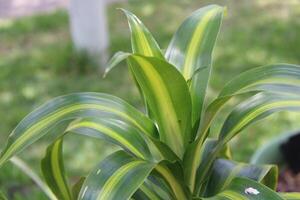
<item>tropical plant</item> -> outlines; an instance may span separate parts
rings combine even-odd
[[[224,13],[224,8],[216,5],[210,5],[196,11],[184,21],[174,35],[166,51],[162,51],[149,31],[136,16],[125,10],[131,32],[132,53],[117,52],[109,63],[106,73],[126,58],[131,73],[144,101],[146,112],[141,112],[119,98],[107,94],[97,93],[77,93],[58,97],[41,106],[24,118],[9,136],[6,146],[0,155],[0,166],[15,155],[48,133],[58,135],[48,148],[45,156],[41,163],[44,179],[53,193],[49,198],[66,200],[75,199],[137,199],[166,200],[205,199],[209,200],[228,199],[273,199],[299,199],[300,195],[296,193],[288,194],[276,193],[277,166],[240,163],[233,161],[227,143],[246,127],[276,112],[284,110],[298,111],[300,107],[300,66],[287,64],[278,64],[263,66],[246,71],[229,82],[212,102],[206,102],[207,87],[212,66],[212,53]],[[88,175],[77,182],[72,189],[66,177],[63,160],[63,136],[68,133],[76,133],[108,141],[121,147],[122,149],[110,155],[98,164]],[[231,98],[236,98],[239,103],[231,108],[216,139],[209,137],[210,128],[214,119]]]

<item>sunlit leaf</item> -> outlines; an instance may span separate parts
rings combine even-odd
[[[134,55],[129,57],[129,64],[137,81],[145,95],[150,110],[156,123],[157,123],[160,134],[160,139],[171,147],[170,148],[180,157],[183,156],[185,145],[190,141],[191,120],[191,101],[187,86],[181,74],[170,64],[162,60],[153,58]]]
[[[121,9],[125,14],[127,17],[129,25],[131,32],[131,40],[132,52],[146,56],[152,57],[156,57],[162,59],[164,59],[163,55],[157,43],[149,31],[139,19],[132,13],[124,9]]]
[[[178,159],[175,154],[166,146],[160,142],[160,141],[148,136],[139,130],[127,123],[125,123],[119,120],[109,119],[83,119],[81,120],[76,120],[70,124],[66,131],[69,131],[88,136],[101,139],[112,143],[117,145],[121,147],[125,150],[142,159],[151,160],[154,162],[159,162],[162,160],[168,160],[172,162]]]
[[[177,67],[182,73],[185,79],[190,82],[190,91],[192,99],[192,103],[193,107],[192,112],[192,124],[197,126],[201,116],[204,99],[205,99],[206,91],[211,69],[211,65],[212,53],[219,30],[224,10],[222,7],[215,5],[211,5],[202,8],[192,13],[192,15],[185,20],[176,32],[173,37],[166,52],[166,59]]]
[[[10,135],[5,148],[1,153],[0,160],[0,166],[11,157],[39,139],[44,135],[52,128],[59,123],[68,120],[83,117],[98,117],[108,118],[106,117],[117,119],[128,122],[147,134],[156,137],[156,129],[153,123],[143,114],[122,100],[116,97],[110,95],[98,93],[77,93],[69,95],[63,96],[54,99],[48,102],[37,109],[24,118],[13,131]]]

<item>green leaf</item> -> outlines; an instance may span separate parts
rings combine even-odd
[[[122,100],[116,97],[110,95],[98,93],[77,93],[63,96],[54,99],[48,102],[37,109],[24,118],[13,131],[10,135],[5,148],[1,153],[0,160],[0,166],[11,157],[39,139],[43,136],[52,128],[56,125],[67,120],[83,117],[97,117],[118,119],[124,121],[133,125],[144,133],[154,137],[157,137],[156,127],[154,126],[153,122],[140,112]]]
[[[300,198],[300,193],[295,192],[291,192],[289,193],[279,193],[279,194],[283,199],[288,200],[299,200]]]
[[[213,101],[207,108],[204,115],[205,116],[204,120],[201,125],[198,135],[202,139],[199,139],[200,144],[204,140],[207,135],[207,132],[213,120],[223,106],[233,97],[238,97],[248,95],[254,95],[260,91],[282,93],[285,95],[298,95],[300,90],[300,68],[298,65],[282,64],[273,64],[252,69],[245,72],[233,79],[224,87],[220,93],[218,98]]]
[[[210,154],[205,161],[206,165],[204,169],[201,169],[201,165],[198,170],[196,188],[199,190],[207,178],[205,175],[208,171],[218,153],[229,140],[237,134],[244,128],[253,123],[268,116],[273,113],[284,110],[291,111],[295,111],[299,110],[300,106],[300,101],[299,97],[293,96],[286,96],[278,94],[266,93],[261,93],[256,95],[248,100],[237,106],[227,118],[221,130],[219,137],[219,141],[217,145]],[[197,147],[201,146],[196,142],[195,146]]]
[[[201,199],[205,200],[285,200],[279,196],[275,191],[273,191],[267,187],[257,182],[250,179],[237,177],[228,186],[225,190],[224,190],[218,194],[212,197],[204,198]]]
[[[49,187],[45,184],[39,176],[39,175],[34,172],[24,161],[19,158],[15,156],[11,158],[10,161],[12,163],[17,167],[33,181],[44,193],[49,199],[53,200],[57,200],[57,198],[53,193]]]
[[[225,143],[229,141],[233,137],[246,127],[259,120],[265,118],[275,112],[284,111],[300,111],[300,97],[294,96],[290,96],[278,94],[266,93],[260,93],[245,101],[238,105],[229,115],[224,123],[219,136],[220,143]]]
[[[159,162],[162,160],[168,160],[172,162],[178,159],[170,149],[164,144],[160,144],[161,142],[153,138],[146,135],[142,132],[131,125],[123,122],[119,120],[109,119],[83,119],[81,120],[76,120],[70,124],[66,131],[69,131],[84,135],[102,139],[117,145],[121,147],[129,152],[142,159],[149,160],[155,162]]]
[[[222,7],[215,5],[211,5],[199,9],[186,19],[176,32],[171,41],[165,55],[166,59],[177,67],[182,73],[185,79],[190,82],[190,89],[193,107],[192,112],[192,124],[197,127],[201,116],[203,104],[205,98],[206,90],[210,74],[211,68],[212,53],[220,27],[224,10]]]
[[[127,17],[131,33],[131,41],[132,53],[138,54],[150,57],[154,57],[165,60],[164,59],[164,57],[159,47],[159,46],[151,34],[141,21],[132,13],[124,9],[121,9],[125,14]],[[137,83],[136,78],[133,79],[136,83],[140,93],[145,103],[145,108],[147,115],[151,115],[151,111],[149,111],[149,105],[147,104],[144,92],[142,91],[140,87]],[[124,59],[125,55],[121,56],[118,57]]]
[[[182,157],[185,149],[186,144],[190,141],[191,137],[190,133],[191,127],[191,100],[187,85],[181,74],[170,64],[162,60],[154,58],[133,55],[128,58],[130,68],[131,68],[135,77],[143,92],[144,93],[152,115],[157,124],[160,134],[160,140],[164,142],[180,157]]]
[[[230,81],[222,90],[218,97],[231,95],[238,92],[242,91],[251,91],[255,90],[276,92],[287,93],[295,95],[299,95],[300,89],[300,65],[282,64],[274,64],[255,68],[242,73]]]
[[[152,160],[153,159],[150,151],[149,146],[150,141],[147,141],[146,135],[141,134],[138,130],[128,124],[122,122],[118,120],[108,119],[83,119],[83,120],[72,122],[66,131],[76,132],[81,134],[95,137],[106,140],[118,145],[132,153],[136,156],[142,159]]]
[[[129,25],[131,32],[131,44],[133,53],[141,54],[142,55],[152,57],[156,57],[161,59],[165,59],[157,43],[151,34],[141,21],[132,13],[124,9],[121,9],[125,14],[127,17]]]
[[[248,95],[252,96],[262,91],[267,92],[274,92],[279,93],[285,96],[288,95],[292,95],[296,96],[298,91],[300,87],[299,76],[300,78],[300,68],[298,65],[280,64],[275,64],[256,68],[245,72],[235,78],[227,84],[221,92],[218,98],[213,101],[207,108],[204,114],[205,117],[200,126],[198,133],[198,137],[192,146],[193,146],[186,155],[196,155],[196,154],[202,146],[203,142],[208,135],[208,131],[213,120],[217,115],[223,106],[233,97],[242,97]],[[189,166],[193,166],[197,162],[198,156],[193,156],[186,165]],[[196,175],[191,174],[192,178]]]
[[[63,160],[63,139],[59,137],[54,143],[49,146],[48,146],[46,154],[41,163],[41,167],[45,180],[47,184],[51,189],[53,193],[57,196],[58,199],[65,200],[72,200],[72,196],[67,179],[65,173],[64,165]]]
[[[276,166],[272,165],[254,165],[243,163],[239,163],[229,160],[221,159],[217,159],[214,163],[212,170],[212,173],[209,179],[208,183],[206,187],[205,196],[211,196],[215,195],[223,190],[234,178],[239,177],[245,177],[262,183],[275,191],[277,183],[278,170]]]
[[[129,199],[134,193],[143,183],[147,177],[154,168],[156,164],[143,160],[137,159],[129,155],[123,151],[119,151],[112,154],[105,159],[97,165],[94,169],[87,177],[82,187],[81,191],[79,195],[79,199],[85,200],[86,199],[108,200]]]

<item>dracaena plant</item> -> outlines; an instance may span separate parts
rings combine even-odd
[[[136,16],[128,11],[123,10],[128,19],[131,32],[132,53],[119,52],[115,54],[109,63],[106,73],[123,60],[127,60],[129,69],[144,101],[145,112],[141,112],[122,100],[109,94],[95,93],[76,93],[56,98],[43,105],[23,119],[10,135],[0,158],[1,165],[46,134],[55,132],[59,135],[48,148],[46,154],[41,163],[44,179],[48,186],[42,185],[50,198],[63,200],[80,199],[118,200],[127,199],[173,200],[202,199],[212,200],[227,199],[257,199],[262,200],[299,199],[300,195],[296,193],[288,194],[276,193],[277,166],[240,163],[231,160],[230,149],[226,144],[246,127],[278,111],[297,111],[300,107],[300,66],[287,64],[274,64],[251,69],[232,79],[212,102],[205,102],[212,63],[212,53],[220,27],[225,8],[215,5],[210,5],[197,10],[183,22],[174,35],[165,52],[161,50],[159,46],[148,30]],[[76,133],[108,141],[117,145],[122,149],[110,155],[102,161],[85,177],[81,179],[72,188],[65,174],[62,154],[63,136],[69,133]],[[237,97],[238,103],[232,107],[221,128],[217,133],[217,138],[209,138],[209,131],[214,119],[229,100]],[[62,131],[55,127],[64,123],[66,128]]]

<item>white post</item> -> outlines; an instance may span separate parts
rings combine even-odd
[[[69,10],[70,19],[71,33],[75,47],[79,50],[85,51],[91,56],[95,58],[98,63],[102,64],[107,61],[107,53],[106,51],[109,44],[108,27],[107,29],[106,5],[105,0],[71,0]]]

